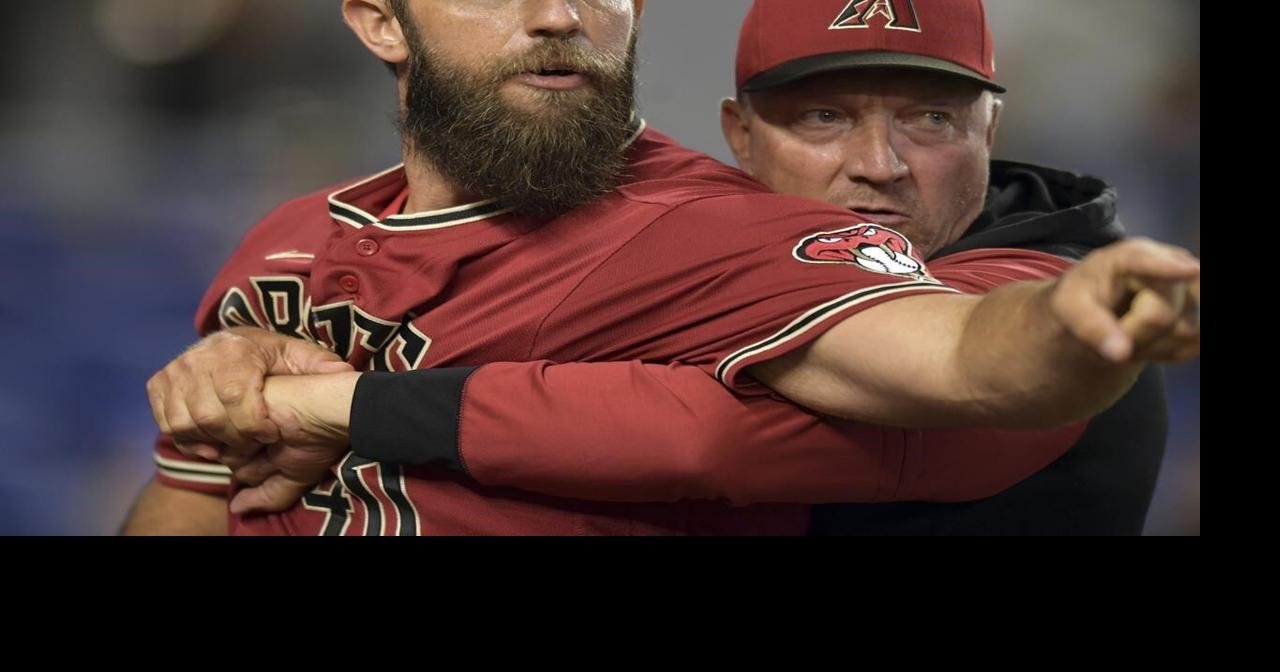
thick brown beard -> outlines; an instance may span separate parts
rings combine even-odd
[[[633,34],[625,59],[606,59],[568,41],[548,39],[529,52],[478,76],[448,63],[423,44],[410,22],[402,24],[413,51],[408,65],[407,98],[399,129],[405,142],[468,193],[483,199],[495,199],[534,219],[550,219],[595,200],[617,187],[624,167],[623,146],[631,134],[635,92],[635,39]],[[502,99],[500,88],[513,76],[552,64],[566,66],[588,77],[592,86],[586,90],[537,92],[543,103],[533,112],[514,108]]]

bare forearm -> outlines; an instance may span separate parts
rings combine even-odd
[[[973,307],[955,350],[956,380],[967,387],[967,396],[977,412],[1004,427],[1043,427],[1063,424],[1091,416],[1113,405],[1134,384],[1145,362],[1116,363],[1107,361],[1069,332],[1051,309],[1053,281],[1021,282],[992,291]]]
[[[981,298],[948,295],[908,297],[859,313],[830,329],[811,346],[754,367],[751,372],[759,381],[800,404],[829,415],[889,426],[917,428],[980,426],[1008,429],[1048,429],[1086,418],[1110,405],[1131,386],[1142,366],[1107,363],[1067,330],[1044,303],[1053,286],[1041,281],[1008,286]]]
[[[346,373],[293,376],[274,376],[267,378],[264,387],[264,395],[272,418],[288,435],[298,438],[298,430],[305,427],[308,433],[327,441],[344,442],[349,439],[349,422],[354,391],[361,373]]]

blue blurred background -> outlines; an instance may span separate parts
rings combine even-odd
[[[10,57],[0,60],[0,327],[0,343],[12,356],[0,386],[0,534],[111,534],[148,476],[154,429],[143,391],[145,379],[195,338],[190,321],[201,292],[244,232],[277,202],[397,163],[393,87],[386,70],[360,47],[341,22],[338,0],[70,0],[9,4],[0,37]],[[1009,88],[996,155],[1103,175],[1120,189],[1122,217],[1131,231],[1200,250],[1200,2],[1193,0],[987,0],[1001,82]],[[688,144],[728,161],[716,117],[719,98],[731,94],[735,40],[749,0],[649,0],[641,41],[641,110],[650,123]],[[1200,534],[1200,371],[1198,363],[1170,369],[1173,427],[1147,534]]]

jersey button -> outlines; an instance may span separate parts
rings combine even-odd
[[[345,292],[352,294],[358,292],[360,285],[359,280],[356,276],[348,274],[343,276],[339,280],[339,287]]]
[[[366,238],[356,242],[355,246],[357,253],[361,256],[369,257],[378,253],[380,248],[379,244],[375,240]]]

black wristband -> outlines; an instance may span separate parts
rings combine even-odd
[[[458,441],[463,386],[478,367],[419,370],[399,373],[367,372],[358,381],[353,397],[350,421],[351,448],[357,456],[380,462],[404,465],[441,467],[465,472]]]

